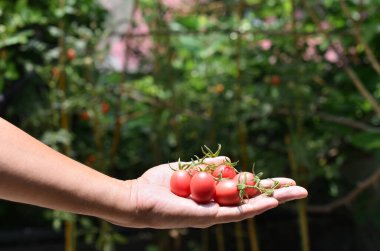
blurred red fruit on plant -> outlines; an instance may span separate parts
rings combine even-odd
[[[105,114],[109,112],[110,108],[110,107],[109,103],[105,102],[102,102],[101,107],[102,113]]]
[[[72,60],[76,58],[76,52],[73,48],[69,48],[66,53],[67,58],[68,60]]]
[[[89,113],[87,111],[83,111],[85,112],[82,112],[80,116],[81,120],[86,121],[88,121],[90,118]]]
[[[281,83],[281,79],[279,75],[274,75],[272,76],[270,81],[271,85],[275,86],[279,86]]]

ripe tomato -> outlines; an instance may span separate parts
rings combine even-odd
[[[270,80],[272,85],[275,86],[279,86],[281,83],[281,77],[278,75],[273,75],[272,77],[271,75],[271,80]]]
[[[70,48],[66,51],[66,55],[68,60],[72,60],[75,59],[76,55],[76,51],[72,48]]]
[[[219,182],[216,186],[215,194],[214,198],[217,203],[222,206],[235,206],[240,204],[241,200],[240,196],[239,195],[239,190],[237,186],[237,181],[234,179],[227,179]]]
[[[212,175],[217,178],[220,178],[220,175],[223,178],[229,178],[231,179],[235,177],[236,176],[236,172],[234,168],[230,166],[226,165],[220,165],[213,171]]]
[[[199,172],[195,174],[191,180],[190,184],[191,198],[195,201],[199,203],[208,203],[213,198],[215,191],[215,183],[214,178],[211,174],[204,172]]]
[[[250,186],[254,186],[256,183],[254,174],[250,172],[239,172],[234,178],[234,179],[237,183],[238,184],[244,184]],[[251,198],[259,194],[259,190],[255,188],[251,188],[249,187],[244,189],[245,195]]]
[[[101,105],[101,109],[103,114],[105,114],[109,112],[110,108],[110,107],[109,103],[105,102],[102,102]]]
[[[170,188],[173,193],[181,197],[188,197],[190,194],[190,187],[191,177],[187,171],[183,170],[176,170],[172,175],[170,181]]]
[[[90,118],[90,116],[88,112],[87,111],[83,111],[85,112],[82,112],[80,116],[81,120],[86,121],[88,121]]]

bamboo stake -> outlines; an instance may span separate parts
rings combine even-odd
[[[242,166],[242,170],[246,172],[248,165],[248,155],[247,132],[246,123],[239,123],[238,129],[238,133],[240,149],[240,155]],[[241,76],[242,72],[241,67],[241,54],[242,40],[243,38],[241,32],[237,32],[238,35],[236,45],[236,67],[237,73],[236,80],[237,82],[235,91],[236,95],[236,100],[239,102],[241,99],[242,94],[241,87]],[[251,251],[259,251],[258,239],[257,234],[255,223],[253,218],[247,219],[248,229],[248,233],[250,244]],[[242,226],[241,222],[237,222],[235,226],[235,230],[237,241],[237,250],[242,251],[244,250],[244,246]],[[238,16],[239,24],[242,19],[245,4],[245,0],[239,1]]]
[[[308,224],[306,205],[306,201],[304,200],[299,200],[297,203],[297,208],[299,220],[300,232],[302,251],[310,251],[309,231]],[[299,166],[297,162],[295,154],[291,147],[291,137],[287,134],[284,139],[285,145],[287,145],[288,159],[291,168],[292,176],[297,180],[299,180]]]
[[[216,227],[216,233],[217,249],[219,251],[225,251],[224,240],[223,228],[221,224],[218,224]]]
[[[206,228],[201,231],[202,248],[203,251],[208,251],[209,249],[209,230]]]
[[[309,237],[308,226],[308,221],[306,211],[306,201],[302,200],[297,202],[297,209],[299,221],[299,231],[301,239],[301,246],[303,251],[310,251]],[[304,171],[304,167],[298,165],[295,154],[290,145],[291,143],[291,139],[289,135],[286,135],[284,140],[288,150],[288,160],[290,164],[292,175],[298,181],[300,171]],[[291,29],[294,33],[295,57],[298,58],[300,57],[299,52],[297,49],[297,43],[299,39],[299,36],[297,32],[297,26],[296,28],[297,23],[296,16],[296,0],[291,0]],[[301,136],[303,133],[303,124],[302,115],[297,117],[296,122],[296,129],[297,135]],[[296,101],[296,111],[302,110],[302,105],[300,101]]]
[[[310,251],[309,229],[307,214],[307,200],[305,199],[303,200],[301,200],[297,201],[298,210],[299,214],[299,221],[301,234],[302,246],[302,250],[305,251]]]
[[[60,67],[58,82],[58,86],[59,90],[63,93],[65,98],[67,84],[66,80],[66,76],[64,72],[65,65],[66,61],[65,46],[65,36],[64,38],[65,30],[65,22],[62,18],[59,23],[59,27],[62,33],[58,40],[58,45],[60,49],[59,62],[59,69]],[[75,219],[71,220],[65,220],[65,251],[76,251],[76,224]],[[61,108],[60,117],[60,127],[68,131],[69,131],[69,120],[67,112]],[[70,146],[65,144],[64,149],[64,154],[69,156],[70,152]],[[59,8],[63,9],[65,6],[65,0],[59,0]]]

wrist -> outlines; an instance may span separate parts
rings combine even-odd
[[[144,227],[139,225],[138,220],[137,194],[137,179],[127,180],[122,180],[114,179],[115,185],[112,197],[111,202],[108,209],[96,216],[104,219],[116,225],[128,227]]]

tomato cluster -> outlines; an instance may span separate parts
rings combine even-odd
[[[197,161],[192,161],[189,163],[183,164],[179,160],[178,169],[174,169],[170,181],[170,188],[173,193],[181,197],[189,198],[200,204],[204,204],[213,201],[217,202],[220,206],[237,206],[244,202],[244,199],[248,199],[254,197],[263,192],[267,193],[268,189],[260,187],[260,179],[253,172],[238,172],[234,167],[237,163],[232,163],[226,160],[221,164],[217,165],[213,164],[207,164],[204,160],[208,157],[216,157],[220,151],[220,145],[218,151],[214,154],[209,148],[202,159],[197,157]]]
[[[208,169],[202,170],[196,170],[192,169],[188,170],[177,170],[173,172],[170,181],[170,188],[173,193],[177,195],[185,198],[189,197],[198,203],[202,204],[214,201],[223,206],[233,206],[238,205],[242,202],[244,198],[252,198],[260,193],[260,188],[257,186],[258,182],[258,178],[251,172],[238,172],[231,166],[223,164],[218,166],[213,170]]]

